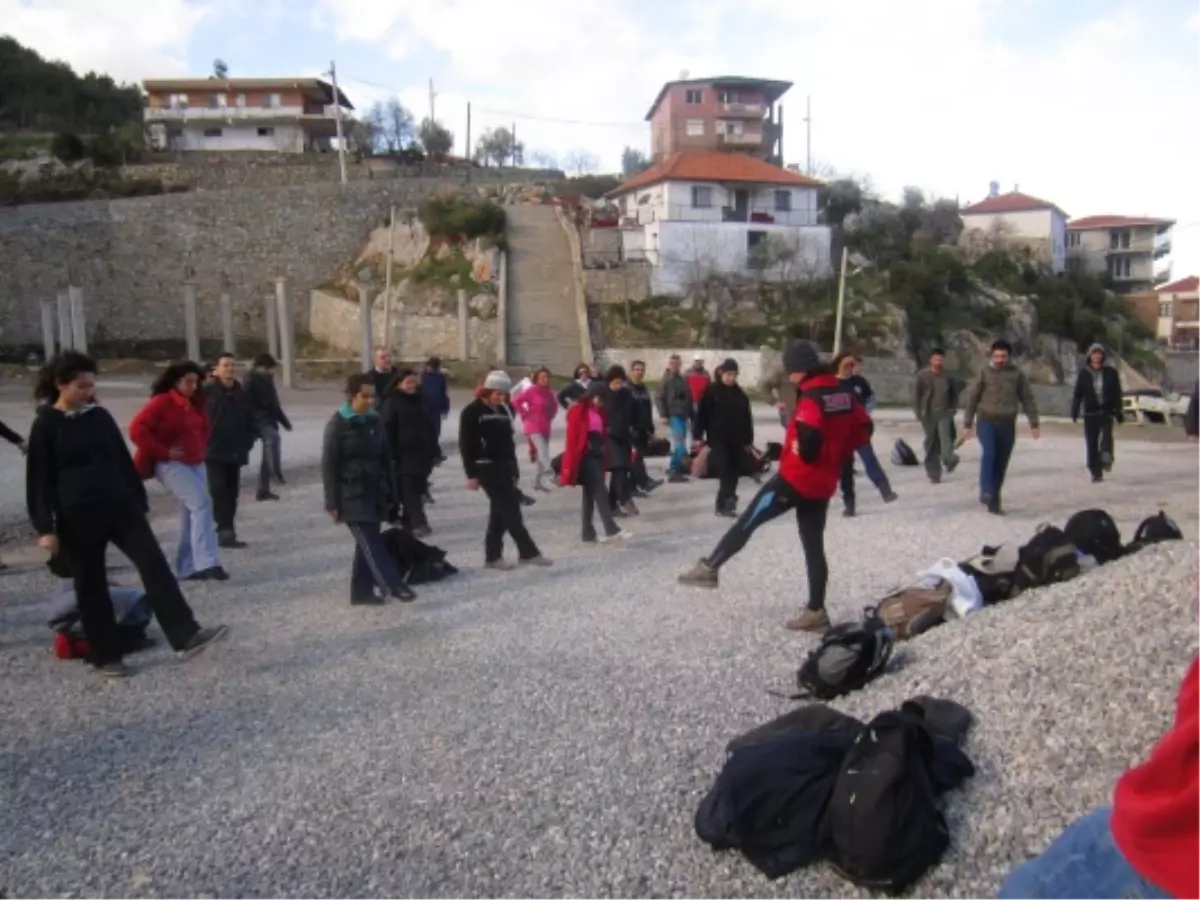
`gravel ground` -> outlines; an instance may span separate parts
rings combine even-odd
[[[764,528],[726,569],[719,593],[679,588],[673,578],[712,546],[725,524],[711,516],[714,482],[665,487],[643,505],[634,540],[615,548],[578,544],[578,493],[564,488],[526,513],[532,532],[556,566],[503,574],[480,570],[484,501],[462,489],[461,470],[449,464],[435,475],[434,538],[465,571],[455,580],[419,589],[418,603],[363,610],[346,605],[349,537],[326,520],[315,483],[290,485],[281,504],[246,504],[240,529],[253,548],[227,558],[233,581],[187,588],[200,620],[233,625],[228,642],[184,665],[160,648],[134,658],[139,674],[124,683],[101,683],[80,665],[52,660],[44,621],[49,580],[36,564],[0,577],[0,773],[0,890],[12,895],[133,896],[855,896],[824,864],[770,883],[735,854],[712,854],[692,833],[693,810],[719,770],[728,738],[791,707],[766,691],[791,688],[794,670],[815,639],[786,632],[780,624],[803,600],[803,573],[795,530],[785,521]],[[962,470],[940,487],[926,484],[917,470],[892,471],[901,502],[888,507],[861,481],[859,518],[830,517],[831,613],[844,619],[940,555],[962,558],[987,543],[1025,538],[1037,524],[1094,504],[1110,508],[1126,533],[1162,503],[1180,521],[1188,537],[936,630],[905,646],[891,673],[836,705],[864,717],[923,691],[965,702],[979,719],[966,748],[980,772],[948,800],[954,849],[915,889],[923,896],[990,896],[1012,865],[1039,851],[1073,818],[1107,799],[1118,774],[1145,754],[1170,720],[1178,682],[1197,645],[1196,448],[1121,442],[1114,479],[1098,487],[1087,483],[1077,438],[1051,436],[1017,445],[1004,519],[989,517],[974,500],[973,447]],[[880,448],[911,428],[889,423],[881,427]],[[164,541],[174,543],[170,517],[159,523]]]

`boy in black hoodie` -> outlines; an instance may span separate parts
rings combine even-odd
[[[736,491],[746,456],[752,447],[754,438],[752,413],[749,399],[738,383],[738,363],[730,357],[720,366],[718,378],[706,388],[699,405],[694,436],[696,440],[704,440],[709,449],[709,464],[721,473],[715,508],[717,516],[736,517],[737,500]]]
[[[215,363],[214,377],[203,386],[211,431],[205,457],[207,478],[212,499],[219,546],[223,548],[243,548],[247,545],[237,538],[235,523],[240,487],[241,468],[249,463],[250,452],[257,435],[252,405],[248,394],[234,376],[234,356],[224,352]]]
[[[383,399],[380,408],[385,433],[394,464],[405,523],[416,537],[423,538],[431,534],[425,513],[423,499],[431,470],[437,454],[432,432],[428,426],[427,405],[421,391],[421,380],[414,370],[404,369],[399,372],[389,395]]]
[[[628,388],[633,400],[633,420],[632,431],[633,445],[636,455],[632,469],[634,495],[646,496],[652,491],[663,483],[649,476],[645,461],[647,448],[655,430],[654,419],[654,404],[644,379],[645,375],[645,362],[635,359],[630,366]]]
[[[281,441],[279,429],[292,430],[290,421],[282,409],[274,378],[274,371],[278,363],[270,353],[262,353],[255,357],[252,367],[245,380],[245,389],[251,403],[257,434],[262,443],[262,453],[256,497],[260,501],[280,499],[270,491],[271,479],[281,485],[285,484],[281,463]]]

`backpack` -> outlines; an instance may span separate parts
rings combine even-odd
[[[1088,509],[1076,513],[1069,518],[1063,529],[1066,536],[1077,548],[1080,552],[1093,556],[1097,562],[1103,564],[1120,558],[1125,552],[1118,526],[1107,512],[1101,509]]]
[[[1151,544],[1172,540],[1182,540],[1183,536],[1181,530],[1173,520],[1160,510],[1156,515],[1147,518],[1140,523],[1135,533],[1133,541],[1127,550],[1136,550]]]
[[[920,717],[909,711],[892,710],[879,714],[859,732],[836,777],[826,813],[825,828],[831,863],[839,874],[859,886],[896,893],[913,883],[938,861],[949,845],[948,826],[937,804],[932,774],[934,763],[934,741]]]
[[[1062,530],[1050,525],[1042,525],[1032,539],[1018,550],[1018,564],[1013,583],[1014,594],[1033,588],[1069,580],[1080,573],[1077,549]]]
[[[884,597],[875,608],[875,613],[895,634],[897,639],[906,640],[941,623],[953,592],[953,585],[945,578],[930,579],[930,584],[923,583],[903,588]]]
[[[645,454],[646,458],[670,456],[671,451],[671,444],[669,439],[663,438],[652,438],[647,442]]]
[[[801,693],[793,696],[793,700],[807,697],[828,700],[859,689],[882,673],[890,658],[895,643],[895,633],[879,617],[873,608],[866,608],[862,622],[846,623],[830,628],[823,636],[819,645],[810,652],[797,672],[797,683]]]
[[[771,441],[766,443],[766,449],[764,457],[768,462],[777,462],[781,459],[782,449],[782,443]]]
[[[985,545],[978,554],[959,564],[959,568],[974,578],[986,606],[1011,598],[1014,594],[1014,583],[1020,555],[1008,545],[989,546]]]
[[[920,463],[915,452],[909,444],[901,438],[897,438],[890,453],[890,457],[893,464],[897,466],[916,466]]]

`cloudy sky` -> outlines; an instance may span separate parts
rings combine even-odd
[[[428,81],[434,79],[436,115],[454,131],[461,151],[469,99],[474,130],[514,123],[527,148],[563,158],[573,149],[587,149],[614,170],[624,145],[648,148],[647,110],[662,83],[681,75],[739,74],[788,80],[796,85],[784,96],[787,161],[805,160],[804,97],[812,96],[812,157],[840,172],[866,175],[887,196],[910,184],[967,202],[983,197],[991,180],[1055,202],[1073,216],[1110,213],[1176,218],[1175,276],[1200,272],[1200,182],[1196,162],[1200,138],[1200,14],[1193,0],[659,0],[25,0],[0,0],[0,28],[45,54],[125,80],[180,74],[207,75],[216,56],[226,61],[233,76],[319,74],[336,58],[342,85],[358,108],[395,94],[420,117],[429,110]]]

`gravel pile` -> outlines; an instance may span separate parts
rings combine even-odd
[[[423,588],[416,604],[352,609],[346,602],[349,536],[326,520],[316,484],[290,485],[281,504],[247,504],[240,530],[253,549],[227,558],[233,581],[187,588],[200,619],[234,626],[228,642],[184,665],[160,648],[131,659],[140,672],[125,683],[101,683],[81,666],[49,658],[44,573],[30,569],[0,576],[0,773],[0,890],[10,895],[845,896],[857,893],[822,864],[772,884],[735,854],[713,854],[691,831],[695,806],[718,772],[727,739],[791,707],[766,691],[791,689],[794,670],[816,639],[787,633],[780,624],[804,599],[804,574],[794,526],[786,519],[764,528],[724,571],[718,593],[681,588],[673,577],[711,547],[725,525],[710,513],[716,484],[668,485],[644,505],[634,541],[600,549],[577,544],[578,494],[564,489],[526,513],[532,532],[555,567],[504,574],[481,571],[484,500],[463,490],[460,470],[447,465],[435,477],[434,538],[464,570],[459,579]],[[1195,449],[1121,444],[1115,480],[1095,488],[1086,483],[1077,442],[1051,439],[1018,445],[1005,519],[987,516],[975,502],[970,466],[937,488],[911,470],[892,473],[901,501],[886,508],[862,481],[859,518],[843,520],[836,500],[830,517],[831,615],[844,620],[940,555],[962,558],[988,543],[1026,538],[1040,520],[1062,521],[1076,508],[1103,504],[1129,535],[1137,521],[1167,501],[1190,540],[1156,548],[933,631],[902,648],[892,672],[837,706],[865,718],[920,692],[966,703],[979,720],[965,747],[980,771],[947,800],[954,848],[914,891],[923,896],[990,896],[1011,866],[1042,849],[1074,817],[1107,800],[1118,774],[1145,755],[1170,720],[1178,682],[1196,647]]]

